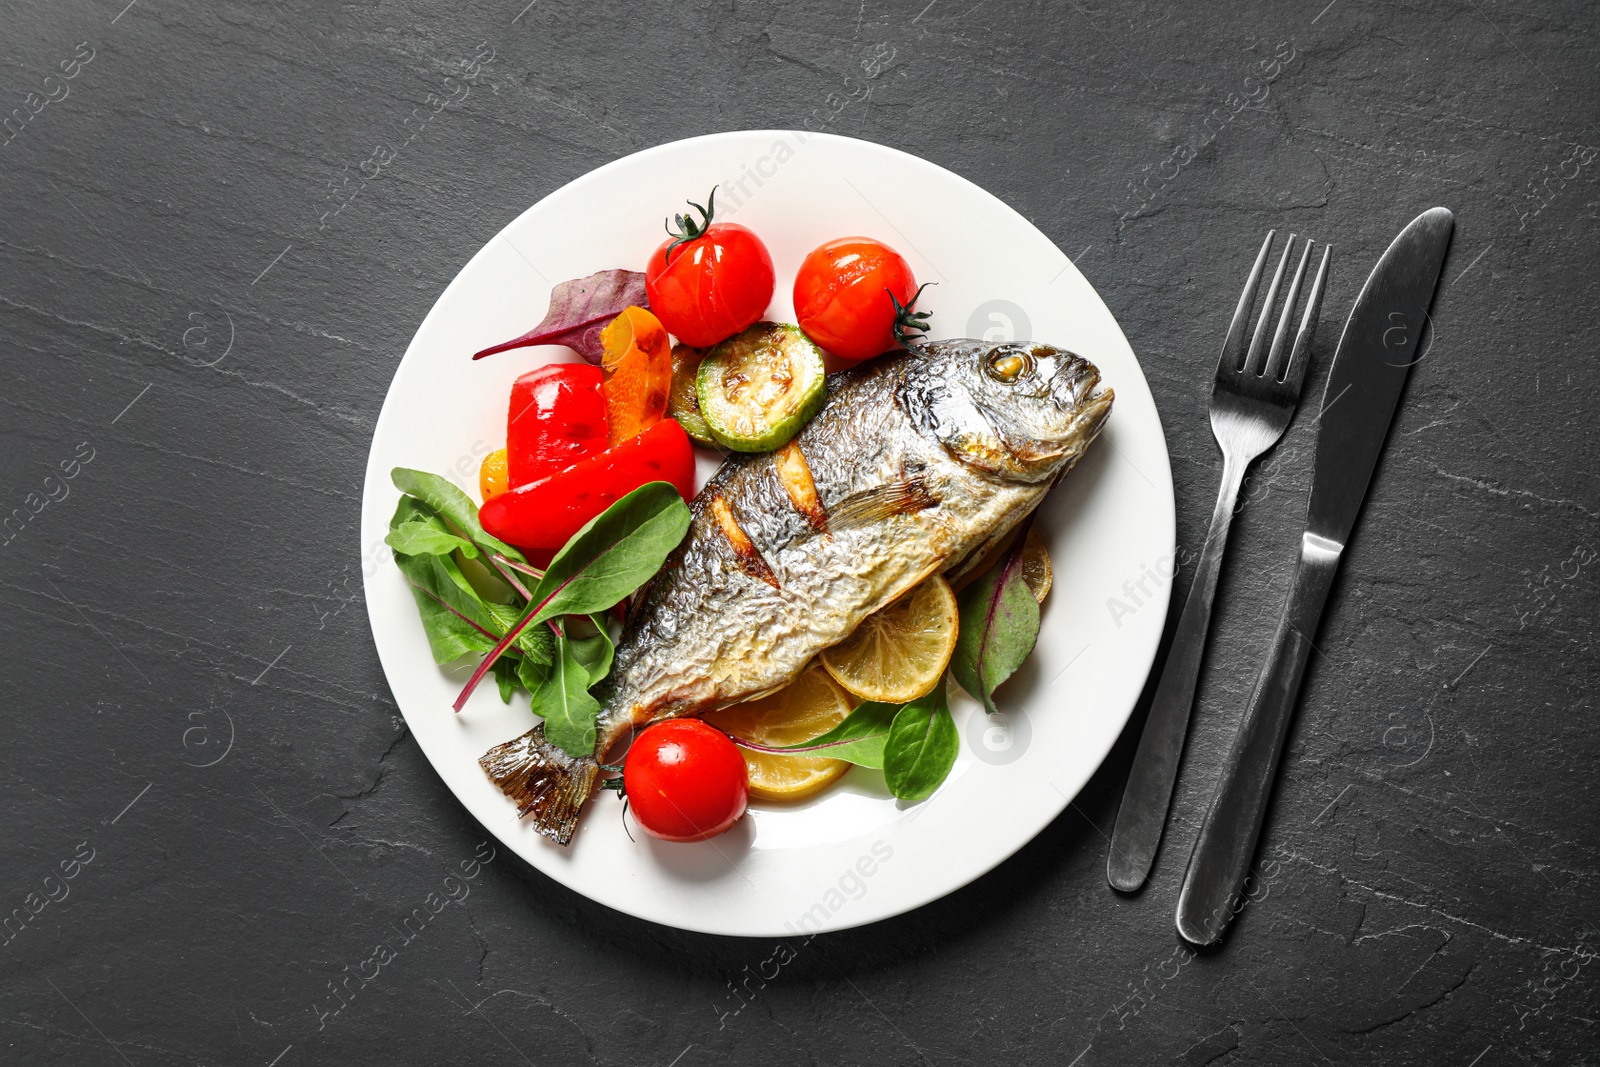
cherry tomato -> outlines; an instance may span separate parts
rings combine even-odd
[[[486,500],[478,513],[484,529],[494,536],[524,549],[557,549],[565,545],[576,532],[621,497],[649,481],[670,481],[687,501],[694,495],[695,458],[688,436],[677,422],[667,418],[635,437],[602,452],[591,455],[558,472]]]
[[[775,290],[775,276],[771,257],[759,236],[737,223],[713,223],[715,188],[705,208],[690,203],[703,214],[699,224],[686,214],[677,216],[679,229],[651,255],[645,274],[650,310],[681,342],[696,347],[709,347],[739,332],[762,318]]]
[[[600,368],[585,364],[549,364],[521,376],[512,387],[508,412],[506,470],[509,487],[515,488],[564,470],[584,457],[603,450],[607,444],[607,415]]]
[[[845,237],[821,245],[806,256],[796,277],[793,296],[798,322],[805,333],[831,354],[845,360],[860,361],[899,347],[893,331],[897,315],[894,299],[904,307],[914,299],[917,283],[905,258],[883,243],[866,237]]]
[[[724,832],[745,813],[748,795],[747,772],[743,757],[727,735],[698,719],[674,719],[651,725],[639,734],[628,751],[623,767],[624,789],[632,811],[645,831],[663,840],[683,842],[704,840]]]

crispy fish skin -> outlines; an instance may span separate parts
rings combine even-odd
[[[730,458],[695,498],[689,532],[650,584],[617,644],[614,667],[600,691],[597,757],[632,730],[654,720],[698,713],[752,698],[792,682],[818,652],[847,638],[862,620],[931,575],[968,566],[1026,517],[1101,431],[1114,395],[1098,389],[1099,371],[1083,358],[1048,346],[961,340],[929,343],[829,377],[829,401],[794,441],[808,471],[818,506],[796,507],[794,455],[754,454]],[[566,845],[595,776],[596,760],[571,758],[544,741],[541,726],[485,755],[479,762],[543,834]]]

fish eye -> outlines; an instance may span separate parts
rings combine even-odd
[[[989,357],[985,365],[986,373],[991,377],[1005,384],[1010,384],[1031,371],[1033,367],[1033,359],[1029,354],[1012,351],[998,350]]]

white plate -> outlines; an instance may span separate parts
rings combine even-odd
[[[539,870],[592,900],[657,923],[714,934],[766,936],[844,929],[905,912],[963,886],[1014,853],[1060,813],[1096,769],[1119,734],[1146,679],[1165,616],[1174,541],[1174,514],[1169,462],[1155,405],[1134,355],[1107,307],[1065,255],[1023,217],[978,186],[933,164],[889,148],[834,135],[744,130],[666,144],[613,162],[559,189],[523,213],[475,255],[436,302],[401,361],[377,423],[366,476],[362,520],[366,599],[379,657],[396,699],[419,744],[452,792],[503,843]],[[475,498],[479,457],[503,444],[507,398],[513,379],[541,362],[575,358],[563,348],[523,349],[472,362],[473,351],[524,332],[543,316],[552,284],[613,266],[639,270],[662,238],[662,217],[705,195],[716,182],[718,217],[750,226],[768,243],[779,278],[769,318],[792,321],[791,282],[804,254],[827,239],[858,233],[882,239],[907,256],[919,280],[939,282],[924,297],[937,337],[975,336],[1043,341],[1075,351],[1096,363],[1117,397],[1107,428],[1076,471],[1047,499],[1038,520],[1056,567],[1036,653],[1001,693],[1009,720],[987,722],[977,705],[953,688],[952,711],[963,736],[962,751],[945,785],[927,802],[906,807],[888,796],[877,773],[854,769],[835,787],[796,807],[756,806],[733,830],[709,842],[681,845],[626,837],[614,796],[592,801],[570,848],[555,847],[524,823],[475,762],[484,751],[533,725],[525,696],[503,706],[492,683],[481,686],[460,716],[449,709],[471,666],[445,670],[433,664],[410,593],[381,542],[398,496],[388,474],[395,465],[448,473]]]

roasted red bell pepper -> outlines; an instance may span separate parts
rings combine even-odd
[[[667,418],[635,437],[540,480],[514,488],[485,502],[478,515],[486,532],[519,547],[533,550],[561,548],[584,525],[621,497],[644,484],[662,480],[672,483],[687,501],[694,493],[695,458],[689,438],[677,421]]]
[[[509,487],[515,488],[560,472],[587,456],[604,450],[607,444],[607,418],[601,368],[585,364],[550,364],[519,377],[511,389],[507,429],[507,470]]]

